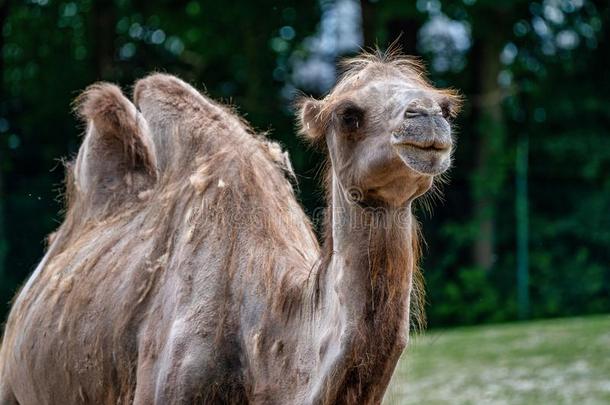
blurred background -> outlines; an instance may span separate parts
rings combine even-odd
[[[71,100],[90,83],[101,80],[119,83],[127,93],[136,79],[154,70],[176,74],[212,96],[235,106],[258,131],[266,131],[289,150],[299,179],[299,196],[308,213],[323,204],[317,174],[322,158],[296,138],[291,103],[298,91],[321,97],[337,79],[336,61],[365,47],[385,47],[396,39],[406,53],[421,56],[435,85],[457,88],[466,96],[465,109],[457,121],[458,145],[449,184],[444,187],[444,197],[433,204],[432,214],[423,208],[417,209],[427,244],[423,265],[428,291],[427,313],[432,337],[452,326],[609,313],[610,309],[610,10],[607,0],[452,0],[343,0],[299,1],[243,0],[227,2],[195,0],[0,0],[0,319],[5,319],[11,298],[44,253],[44,237],[61,223],[62,159],[75,156],[83,130],[71,113]],[[550,330],[550,339],[562,331],[565,342],[557,351],[565,354],[578,340],[563,329],[570,323],[576,336],[599,330],[607,359],[610,355],[610,320],[599,316],[532,325],[535,331]],[[484,329],[477,336],[504,331],[516,340],[530,332],[519,329]],[[601,378],[597,393],[610,396],[610,381]],[[423,360],[412,379],[425,378],[421,371],[435,362]],[[460,341],[460,334],[438,356],[447,356]],[[456,352],[456,367],[463,363],[466,349]],[[592,360],[579,369],[596,370]],[[527,372],[519,389],[527,389]],[[554,378],[557,388],[566,385]]]

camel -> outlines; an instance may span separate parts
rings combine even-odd
[[[329,155],[326,179],[328,207],[321,244],[294,194],[290,161],[279,145],[254,132],[233,110],[208,98],[175,76],[155,73],[136,82],[131,103],[114,84],[100,83],[90,86],[74,103],[88,129],[75,160],[66,165],[66,220],[49,236],[47,252],[15,299],[6,325],[0,355],[0,404],[189,404],[193,403],[266,404],[380,404],[398,359],[409,340],[410,321],[421,311],[418,226],[411,207],[450,166],[454,146],[450,122],[460,108],[457,92],[433,88],[416,60],[393,53],[366,53],[346,61],[344,74],[324,99],[303,97],[298,104],[300,134]]]

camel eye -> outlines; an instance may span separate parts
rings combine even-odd
[[[354,132],[363,127],[364,121],[364,112],[358,107],[354,105],[350,105],[345,107],[341,110],[340,115],[341,124],[343,131],[350,132]]]

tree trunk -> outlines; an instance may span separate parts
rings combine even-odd
[[[5,267],[5,263],[6,253],[8,249],[8,241],[6,240],[5,223],[4,201],[7,199],[4,193],[4,171],[2,166],[2,162],[5,162],[5,158],[2,154],[2,149],[0,146],[0,283],[3,282],[6,274]],[[6,109],[6,105],[5,104],[6,96],[4,92],[4,62],[3,58],[4,36],[1,34],[8,16],[9,4],[8,0],[0,0],[0,117],[5,115]]]
[[[92,25],[93,32],[92,34],[94,54],[94,67],[97,80],[112,80],[114,71],[113,67],[114,63],[115,47],[114,41],[115,39],[116,15],[115,5],[113,0],[98,0],[93,2],[92,13],[93,18]]]
[[[374,5],[368,0],[361,0],[360,2],[362,22],[363,43],[364,47],[374,47],[377,41],[375,27],[375,12]]]
[[[516,153],[515,166],[515,186],[516,192],[515,199],[516,233],[517,261],[517,293],[518,313],[519,319],[527,319],[529,316],[530,299],[529,294],[529,240],[528,189],[528,170],[529,140],[528,133],[524,132],[519,136]]]
[[[501,36],[497,35],[487,36],[479,35],[475,40],[474,59],[477,64],[475,72],[478,84],[477,95],[472,101],[478,141],[475,160],[475,175],[472,189],[473,195],[474,216],[477,228],[473,249],[474,262],[480,269],[491,270],[495,260],[494,245],[496,200],[501,188],[505,174],[501,159],[502,153],[505,143],[505,129],[503,113],[501,104],[502,98],[501,89],[498,83],[498,77],[502,67],[499,57],[505,42]],[[501,16],[498,12],[492,20],[504,26],[501,22]]]

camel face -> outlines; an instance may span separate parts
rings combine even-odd
[[[311,100],[303,106],[303,121],[313,135],[319,132],[325,140],[334,172],[343,187],[352,199],[394,206],[402,205],[425,192],[431,187],[434,177],[448,170],[451,165],[451,154],[454,146],[450,121],[451,116],[456,113],[459,100],[453,92],[435,89],[423,78],[420,68],[408,59],[383,64],[372,61],[364,61],[347,73],[331,93],[323,101]]]
[[[408,81],[389,83],[382,81],[373,81],[352,94],[337,105],[332,129],[327,136],[327,141],[335,169],[343,185],[356,197],[365,200],[376,200],[393,205],[400,205],[409,199],[421,194],[429,188],[433,177],[446,171],[450,166],[453,143],[449,121],[449,99],[431,90],[422,90]]]

